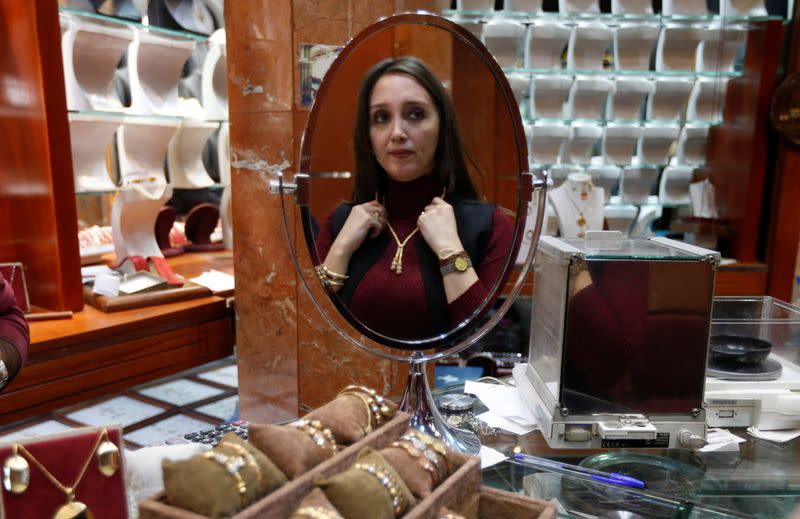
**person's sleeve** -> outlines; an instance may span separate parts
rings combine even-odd
[[[18,359],[7,359],[12,362],[7,362],[12,380],[20,367],[25,363],[28,353],[30,338],[28,324],[21,309],[16,304],[14,294],[10,286],[0,274],[0,351],[5,356],[16,352]]]
[[[332,235],[332,228],[333,216],[335,211],[331,211],[328,215],[318,231],[315,244],[319,255],[320,261],[324,262],[327,255],[333,242]]]
[[[514,225],[510,217],[500,208],[495,208],[492,217],[492,231],[483,260],[480,265],[475,266],[479,279],[464,293],[448,305],[448,311],[451,323],[456,324],[468,318],[488,297],[490,289],[502,273],[511,249]]]

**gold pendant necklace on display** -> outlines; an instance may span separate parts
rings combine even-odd
[[[585,236],[585,231],[584,227],[586,226],[587,222],[583,212],[578,205],[572,198],[570,195],[570,191],[568,188],[566,195],[566,197],[574,207],[578,213],[578,217],[575,223],[582,229],[577,233],[577,237],[581,238]],[[588,191],[580,191],[580,197],[583,202],[587,201],[589,197]]]
[[[27,490],[30,480],[30,468],[28,464],[28,460],[35,465],[52,484],[65,494],[67,502],[55,512],[53,519],[94,519],[94,514],[85,503],[76,500],[75,491],[82,480],[92,459],[96,455],[98,470],[107,477],[111,477],[118,469],[120,465],[120,455],[119,448],[109,439],[107,431],[103,429],[99,435],[77,478],[72,486],[68,487],[63,484],[21,444],[15,443],[12,448],[12,455],[5,460],[3,467],[3,483],[5,490],[17,494],[22,494]]]

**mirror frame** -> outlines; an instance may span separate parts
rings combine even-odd
[[[461,26],[440,16],[421,12],[399,14],[384,18],[369,26],[348,42],[330,66],[321,83],[308,117],[301,144],[299,175],[304,181],[298,181],[297,204],[300,208],[304,238],[314,267],[322,263],[315,246],[308,192],[311,188],[308,170],[311,159],[312,147],[310,136],[313,132],[318,116],[320,103],[324,103],[331,81],[344,61],[373,35],[399,25],[416,25],[431,26],[447,31],[474,52],[483,62],[491,74],[509,112],[518,161],[521,171],[517,171],[517,211],[512,244],[501,276],[494,281],[490,294],[495,295],[502,290],[511,275],[524,235],[526,216],[532,193],[532,181],[524,174],[528,167],[528,150],[520,112],[512,90],[502,70],[480,40]],[[323,285],[329,299],[340,314],[357,331],[380,345],[415,352],[433,349],[445,349],[431,356],[415,356],[421,361],[444,356],[464,349],[488,332],[494,324],[494,318],[484,325],[472,340],[452,346],[472,331],[489,310],[488,299],[475,309],[468,318],[459,323],[446,332],[419,339],[400,339],[385,335],[363,324],[347,307],[335,291]],[[379,352],[360,343],[348,335],[328,316],[312,293],[314,304],[342,335],[374,354],[395,359],[408,359],[408,356],[401,356]],[[520,275],[524,276],[528,269],[524,269]]]

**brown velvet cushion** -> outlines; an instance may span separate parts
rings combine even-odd
[[[345,519],[395,519],[395,513],[391,496],[387,488],[372,474],[364,470],[353,467],[328,479],[320,479],[316,484],[322,489],[329,500]],[[412,508],[416,502],[410,491],[398,474],[383,458],[379,453],[369,448],[365,448],[359,453],[358,462],[363,465],[374,465],[389,475],[393,482],[403,505],[401,515]]]
[[[311,509],[315,511],[319,510],[323,510],[328,513],[331,518],[341,518],[341,516],[329,501],[322,490],[318,488],[314,488],[303,500],[289,519],[307,519],[311,517],[316,517],[313,514],[303,513],[304,509],[306,510]]]
[[[370,423],[370,417],[369,410],[364,401],[355,395],[345,394],[340,396],[309,413],[304,417],[309,420],[318,420],[331,429],[338,443],[345,445],[351,445],[368,434]]]
[[[423,468],[418,460],[400,447],[393,447],[389,446],[381,450],[380,453],[387,462],[391,465],[406,484],[413,495],[419,499],[423,499],[431,493],[434,487],[433,481],[429,473]]]
[[[256,448],[263,452],[289,479],[293,480],[330,457],[330,450],[318,446],[310,435],[303,430],[295,427],[266,424],[249,424],[248,441]]]
[[[253,456],[260,470],[260,478],[258,479],[262,489],[261,496],[266,495],[276,490],[288,482],[287,476],[261,451],[246,441],[241,438],[234,432],[229,432],[223,436],[216,449],[231,455],[241,455],[241,451],[235,448],[230,447],[231,444],[236,445],[244,449]]]

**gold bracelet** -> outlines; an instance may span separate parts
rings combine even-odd
[[[219,452],[213,451],[203,453],[203,456],[208,459],[213,460],[224,468],[228,474],[234,478],[240,498],[240,509],[245,509],[248,503],[246,493],[247,491],[246,484],[239,471],[245,464],[244,459],[238,456],[227,456]]]
[[[253,471],[256,475],[261,487],[262,491],[266,491],[266,483],[264,475],[254,456],[244,447],[234,443],[223,441],[222,440],[218,446],[218,448],[225,448],[227,447],[232,449],[243,458],[245,462]]]
[[[316,266],[316,271],[319,278],[323,283],[328,285],[335,286],[342,286],[349,276],[340,274],[332,271],[327,268],[324,264]]]
[[[299,515],[308,517],[312,519],[342,519],[342,516],[337,511],[326,508],[316,506],[308,506],[300,509],[295,512],[295,515]]]
[[[335,437],[331,429],[324,427],[322,423],[318,420],[299,419],[288,424],[288,426],[296,428],[304,432],[324,451],[329,451],[328,459],[338,453],[338,448]]]
[[[367,472],[377,479],[386,490],[391,498],[395,518],[403,512],[407,505],[403,497],[398,488],[398,484],[389,472],[382,468],[374,464],[368,464],[356,463],[353,468]]]
[[[380,426],[392,416],[392,411],[385,403],[384,398],[373,389],[357,385],[349,385],[339,392],[338,396],[349,394],[356,395],[364,401],[369,409],[376,428]]]
[[[431,461],[436,467],[440,474],[443,474],[442,479],[446,478],[451,473],[451,469],[447,453],[447,449],[443,442],[431,436],[414,429],[409,429],[400,439],[410,442],[415,447],[423,451],[427,459]]]
[[[391,447],[399,448],[405,451],[410,457],[414,458],[417,462],[430,476],[434,487],[438,486],[440,475],[435,465],[429,460],[427,458],[421,450],[415,447],[408,442],[403,440],[395,441],[390,444]]]

